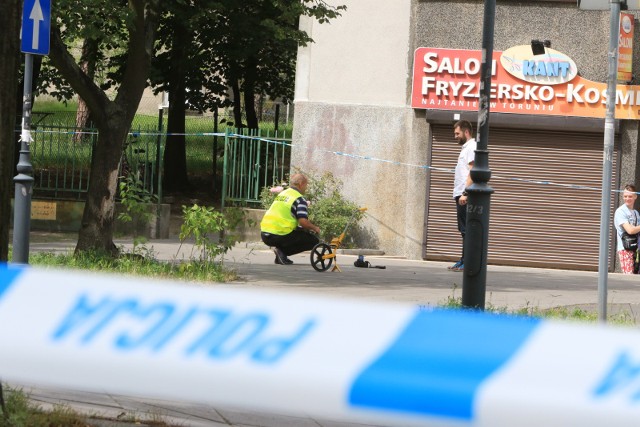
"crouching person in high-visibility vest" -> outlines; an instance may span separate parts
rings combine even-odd
[[[289,188],[279,193],[261,221],[261,238],[264,243],[273,248],[276,257],[274,263],[288,266],[294,262],[287,257],[311,249],[319,242],[317,235],[320,231],[319,227],[310,222],[308,218],[308,203],[303,196],[307,188],[308,180],[305,175],[299,173],[291,176]],[[317,233],[315,235],[309,232]]]

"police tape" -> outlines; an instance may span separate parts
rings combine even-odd
[[[152,398],[162,398],[364,422],[432,426],[638,426],[640,419],[640,334],[637,330],[549,322],[531,318],[448,310],[422,310],[409,306],[360,302],[175,283],[66,271],[54,271],[2,265],[0,269],[0,377],[4,380]]]
[[[312,149],[334,155],[358,160],[362,160],[421,169],[430,171],[454,174],[455,170],[448,168],[441,168],[428,165],[403,162],[371,156],[332,150],[328,150],[315,147],[309,147],[299,144],[293,144],[282,139],[265,138],[257,136],[245,135],[233,133],[207,132],[185,133],[148,132],[132,131],[128,134],[133,137],[148,136],[183,136],[206,137],[214,136],[217,137],[226,137],[238,139],[249,139],[279,145],[290,147],[312,148]],[[601,187],[595,187],[573,184],[562,183],[546,180],[512,177],[492,174],[492,178],[529,184],[550,186],[566,188],[575,190],[602,191]],[[37,130],[29,132],[40,133],[81,134],[97,134],[97,132],[45,130]],[[620,189],[611,189],[610,193],[622,193],[626,190]],[[23,138],[30,140],[30,135],[27,136],[23,135]],[[640,191],[635,193],[640,195]]]

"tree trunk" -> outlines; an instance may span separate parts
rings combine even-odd
[[[185,132],[186,90],[186,71],[185,66],[187,53],[184,47],[188,45],[188,30],[184,28],[177,28],[174,32],[175,39],[171,53],[171,74],[169,78],[169,98],[170,102],[167,123],[167,135],[164,158],[163,188],[169,192],[187,189],[189,185],[187,176]]]
[[[247,62],[244,86],[244,104],[247,122],[247,127],[251,129],[258,129],[259,125],[255,105],[255,93],[256,71],[257,62],[251,57]]]
[[[255,105],[255,96],[254,87],[249,87],[245,86],[244,93],[244,103],[246,115],[247,123],[247,127],[251,129],[258,129],[259,125]]]
[[[87,123],[89,120],[90,112],[87,105],[82,98],[78,97],[78,103],[75,123],[76,129],[72,139],[74,143],[78,143],[82,141],[84,136],[83,131],[86,127]]]
[[[98,140],[93,150],[89,186],[76,252],[95,250],[116,253],[117,249],[113,242],[113,234],[115,203],[119,165],[123,150],[124,143],[140,102],[148,76],[158,20],[159,0],[129,0],[128,5],[132,12],[132,19],[129,23],[129,36],[126,61],[120,86],[113,100],[88,76],[80,68],[64,43],[57,25],[52,22],[50,60],[73,88],[89,105],[99,132]]]
[[[234,123],[234,127],[237,129],[243,128],[244,126],[242,122],[241,96],[238,80],[236,76],[234,76],[230,79],[230,83],[233,95],[233,107]]]
[[[90,189],[87,193],[87,197],[77,244],[75,251],[99,250],[114,255],[118,253],[113,239],[115,200],[117,188],[119,166],[123,150],[124,141],[128,133],[131,121],[123,115],[119,117],[111,117],[108,121],[106,126],[98,126],[98,140],[93,150],[90,174]]]
[[[79,67],[93,80],[95,73],[95,62],[97,46],[98,42],[93,39],[85,39],[83,43],[82,52],[82,61]],[[90,111],[88,106],[84,100],[80,97],[78,97],[78,104],[76,116],[76,132],[73,136],[73,142],[77,143],[82,141],[85,135],[81,133],[86,127],[90,117]]]
[[[170,89],[169,99],[171,100],[167,122],[167,132],[175,135],[168,135],[164,155],[164,167],[163,188],[167,191],[174,191],[187,189],[189,185],[187,174],[186,157],[185,124],[185,98],[184,85],[181,85],[181,91],[179,87],[177,93]]]
[[[3,30],[0,36],[0,92],[0,142],[0,261],[8,261],[9,226],[9,220],[11,213],[11,198],[14,193],[14,187],[12,179],[14,175],[14,143],[15,139],[14,132],[17,114],[16,108],[15,89],[18,82],[19,56],[19,42],[20,16],[22,9],[22,0],[4,0],[3,5],[3,12],[0,16],[0,26]]]
[[[262,94],[255,96],[255,101],[256,109],[258,120],[258,122],[264,121],[263,117],[264,113],[265,96]]]

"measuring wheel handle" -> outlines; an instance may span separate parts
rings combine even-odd
[[[333,253],[330,245],[321,242],[315,245],[311,251],[310,258],[312,267],[318,272],[322,272],[328,270],[331,266],[336,255]]]

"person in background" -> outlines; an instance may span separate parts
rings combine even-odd
[[[624,187],[623,196],[624,203],[615,211],[614,218],[614,223],[617,233],[617,251],[622,271],[625,274],[633,274],[636,251],[624,249],[621,237],[624,231],[631,235],[640,233],[640,213],[633,207],[637,198],[636,189],[634,185],[629,184]]]
[[[267,245],[274,248],[275,258],[275,264],[289,265],[294,263],[287,257],[311,249],[320,241],[316,235],[320,233],[319,228],[308,220],[308,203],[304,197],[309,182],[305,174],[297,173],[290,177],[290,187],[279,193],[265,214],[261,222],[261,239]]]
[[[467,195],[465,189],[472,183],[470,172],[473,166],[475,158],[475,151],[477,147],[476,141],[472,136],[473,128],[471,122],[464,120],[460,120],[454,124],[454,139],[462,146],[455,169],[454,179],[453,198],[456,202],[457,220],[458,229],[462,237],[462,254],[460,260],[447,269],[454,271],[463,271],[464,267],[463,263],[464,259],[464,243],[466,227],[466,223]]]

